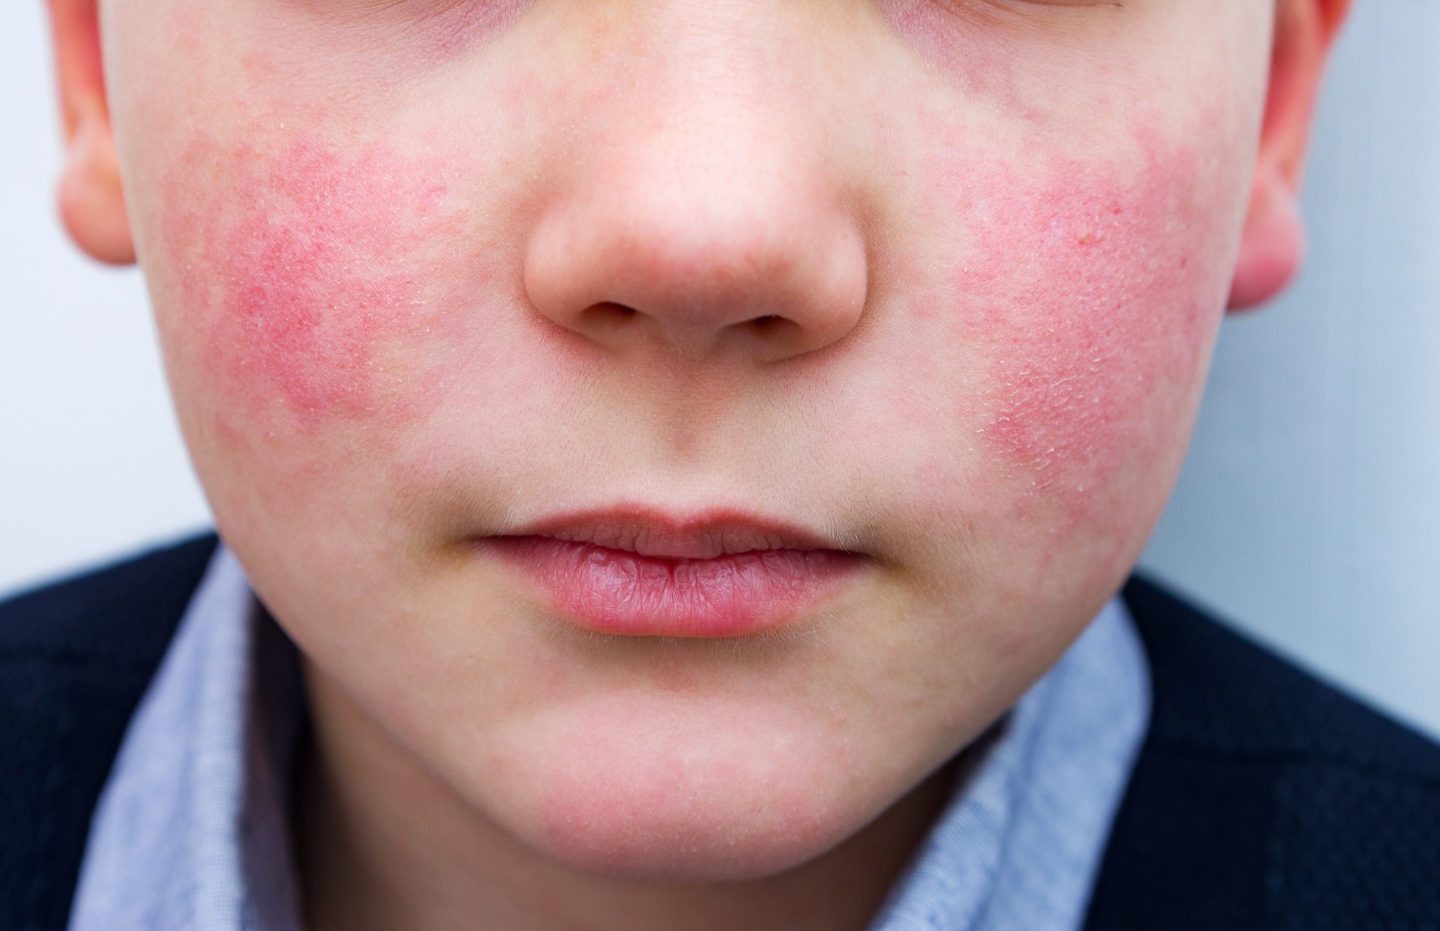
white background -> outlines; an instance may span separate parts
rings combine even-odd
[[[1143,564],[1287,653],[1434,734],[1440,735],[1440,170],[1440,4],[1431,0],[1358,0],[1351,26],[1339,44],[1320,109],[1305,191],[1312,249],[1305,273],[1284,299],[1255,315],[1226,321],[1189,462]],[[207,524],[206,509],[172,422],[140,276],[103,269],[80,258],[65,242],[52,208],[59,135],[40,0],[0,3],[0,505],[0,591]]]

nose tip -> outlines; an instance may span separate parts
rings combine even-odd
[[[752,104],[744,115],[710,112],[685,119],[634,121],[597,128],[611,141],[595,146],[596,158],[576,162],[538,215],[526,246],[524,282],[532,307],[558,325],[612,350],[661,349],[693,361],[723,353],[770,363],[814,351],[839,341],[856,326],[867,298],[866,246],[847,188],[825,155],[825,134],[774,118],[758,121]],[[637,134],[636,124],[664,127]]]
[[[597,204],[577,214],[555,213],[532,242],[526,265],[526,287],[534,306],[554,322],[608,349],[657,344],[685,357],[738,352],[763,361],[775,361],[816,350],[840,339],[854,328],[865,302],[864,245],[835,223],[829,226],[771,212],[719,219],[701,216],[679,204],[655,203],[643,208],[631,204],[611,211]]]

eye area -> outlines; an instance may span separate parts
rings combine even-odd
[[[1024,17],[1029,16],[1045,16],[1052,12],[1058,15],[1067,10],[1078,12],[1082,10],[1101,11],[1118,11],[1135,5],[1142,0],[933,0],[937,5],[952,13]]]
[[[1026,8],[1048,7],[1055,8],[1107,8],[1111,9],[1124,8],[1134,0],[982,0],[985,4],[1003,9],[1015,11],[1022,11]]]
[[[1042,30],[1050,27],[1067,28],[1069,24],[1102,23],[1110,21],[1113,15],[1120,14],[1143,4],[1145,0],[935,0],[939,5],[952,13],[967,14],[999,24],[1009,23],[1022,28],[1029,26]]]
[[[1125,0],[1016,0],[1016,2],[1031,5],[1069,7],[1125,7]]]

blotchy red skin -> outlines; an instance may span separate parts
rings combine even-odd
[[[433,249],[450,221],[442,166],[403,156],[385,144],[371,143],[349,157],[315,140],[302,137],[278,155],[267,156],[244,146],[226,150],[199,139],[180,162],[170,208],[171,247],[192,258],[181,286],[188,312],[206,315],[205,365],[222,380],[227,403],[255,418],[281,404],[301,428],[314,429],[326,421],[412,412],[426,399],[413,383],[393,383],[386,373],[387,350],[424,343],[456,310],[437,285],[455,278]],[[209,182],[211,189],[195,189],[197,176]],[[233,206],[228,214],[217,206],[228,200]]]
[[[978,306],[971,318],[975,325],[1007,336],[990,356],[995,382],[986,436],[1001,452],[1029,466],[1036,492],[1084,495],[1097,484],[1096,470],[1114,467],[1106,455],[1136,451],[1149,434],[1137,413],[1147,409],[1146,397],[1173,376],[1190,371],[1192,355],[1204,344],[1199,328],[1214,322],[1202,312],[1183,241],[1194,232],[1182,202],[1194,175],[1181,157],[1164,157],[1151,144],[1142,169],[1129,186],[1080,164],[1060,164],[1041,184],[1046,193],[1033,197],[1023,190],[1005,203],[982,247],[984,265],[995,270],[1016,259],[1015,242],[1025,242],[1045,275],[1016,276],[1003,301]]]
[[[1187,250],[1213,255],[1224,225],[1205,212],[1200,170],[1187,149],[1143,128],[1112,158],[999,161],[956,136],[954,146],[932,145],[923,175],[934,187],[921,199],[933,229],[962,229],[943,276],[890,283],[917,292],[904,307],[890,305],[871,312],[913,316],[894,325],[936,335],[909,364],[889,366],[897,412],[934,438],[936,480],[948,482],[956,442],[973,435],[982,450],[965,510],[1013,499],[1008,517],[1038,521],[1054,532],[1086,522],[1119,541],[1135,521],[1116,475],[1153,469],[1171,444],[1171,430],[1154,418],[1182,418],[1188,391],[1174,379],[1192,377],[1219,313],[1217,267],[1191,267]],[[499,316],[531,312],[491,289],[445,179],[454,168],[440,154],[417,158],[375,142],[348,156],[318,139],[302,137],[274,156],[198,141],[182,161],[170,212],[171,246],[189,257],[182,286],[187,306],[205,317],[204,360],[226,397],[215,409],[237,439],[263,432],[234,418],[283,417],[283,426],[311,433],[330,425],[379,423],[371,441],[391,440],[397,424],[416,419],[454,388],[459,403],[476,404],[485,378],[463,362],[476,351],[504,352],[489,334]],[[194,188],[210,164],[213,183],[252,193],[229,212],[204,208],[208,192]],[[938,384],[906,385],[948,357],[972,374],[966,379],[941,369]],[[893,354],[913,351],[897,343],[870,350]],[[515,352],[534,354],[539,346],[519,343]]]
[[[1140,157],[1111,163],[1057,157],[1036,165],[998,165],[953,158],[939,169],[945,191],[936,195],[938,209],[966,212],[971,240],[949,272],[950,344],[967,353],[956,364],[978,367],[984,394],[959,416],[975,420],[990,475],[1009,475],[1024,486],[1017,516],[1027,518],[1059,506],[1067,515],[1054,529],[1088,520],[1120,532],[1129,519],[1118,474],[1150,468],[1171,444],[1172,426],[1155,422],[1188,416],[1186,388],[1219,320],[1224,283],[1213,260],[1191,264],[1191,251],[1210,257],[1223,252],[1224,228],[1205,201],[1204,177],[1187,148],[1142,129],[1132,141]]]

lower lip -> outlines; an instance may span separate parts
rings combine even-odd
[[[764,550],[704,559],[668,559],[545,537],[492,537],[483,542],[553,595],[554,606],[584,626],[608,634],[681,637],[742,637],[782,626],[832,592],[860,568],[862,558],[852,553],[827,550]]]

